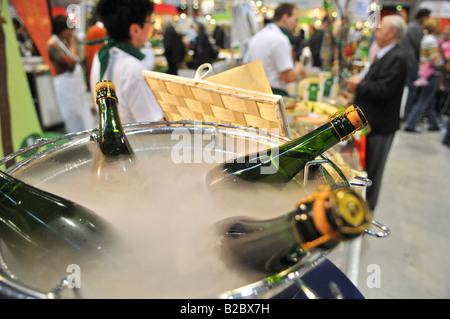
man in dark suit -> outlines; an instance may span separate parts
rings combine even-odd
[[[405,31],[405,23],[401,17],[396,15],[391,15],[383,17],[380,27],[375,30],[375,39],[380,48],[374,62],[363,79],[355,76],[346,81],[347,88],[355,93],[355,104],[359,106],[366,116],[370,127],[366,139],[366,167],[368,178],[372,180],[372,186],[367,189],[367,202],[374,211],[377,201],[384,169],[387,158],[395,133],[400,127],[400,109],[407,71],[407,65],[402,49],[397,45]]]
[[[186,54],[186,50],[182,41],[181,35],[177,32],[172,24],[170,17],[166,17],[163,21],[164,32],[163,43],[165,51],[164,52],[168,65],[168,74],[177,75],[179,65],[183,60]]]

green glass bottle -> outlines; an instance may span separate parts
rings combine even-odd
[[[327,150],[341,141],[345,140],[356,131],[364,128],[368,122],[359,107],[352,105],[343,112],[339,112],[329,118],[329,122],[310,132],[292,141],[278,147],[273,148],[264,152],[255,153],[242,157],[236,159],[231,162],[227,162],[207,173],[207,180],[210,185],[219,184],[219,182],[225,180],[234,181],[243,180],[251,182],[255,182],[260,181],[268,183],[285,183],[291,180],[303,169],[307,162],[312,160]]]
[[[133,155],[133,151],[124,132],[124,130],[119,116],[118,103],[115,86],[111,81],[105,80],[104,81],[98,82],[95,87],[96,103],[99,109],[99,136],[98,140],[101,151],[106,156]]]
[[[239,266],[263,272],[267,274],[274,274],[296,264],[308,253],[318,249],[327,251],[336,246],[339,242],[357,237],[369,228],[372,219],[370,211],[365,202],[359,195],[349,188],[343,187],[332,189],[328,186],[320,186],[312,195],[298,203],[295,210],[283,216],[269,220],[259,220],[242,217],[236,217],[224,220],[217,225],[222,237],[222,258],[232,266]]]
[[[115,248],[115,244],[119,242],[115,228],[106,221],[88,209],[78,204],[27,184],[3,172],[0,172],[0,237],[2,241],[9,249],[14,257],[24,266],[30,266],[37,263],[41,267],[46,267],[50,271],[58,271],[59,280],[69,264],[81,264],[85,262],[100,261],[104,256],[109,262],[114,260],[112,252]]]

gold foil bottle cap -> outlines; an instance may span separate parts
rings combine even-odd
[[[352,124],[354,126],[355,130],[360,130],[364,128],[367,124],[367,120],[365,116],[359,107],[354,105],[351,105],[346,109],[344,114],[347,118]]]
[[[321,236],[311,241],[302,244],[302,249],[309,250],[328,241],[339,241],[353,238],[362,234],[365,230],[369,228],[372,218],[370,210],[363,199],[352,190],[344,187],[332,190],[330,186],[319,186],[318,189],[307,198],[299,202],[298,205],[313,202],[312,209],[313,211],[312,220],[315,227]]]
[[[113,82],[106,80],[102,80],[104,81],[99,82],[95,85],[95,89],[96,103],[97,101],[97,104],[99,99],[105,97],[112,98],[118,102],[118,100],[115,92],[116,90],[115,86]]]
[[[364,232],[364,230],[369,228],[372,220],[372,214],[365,201],[352,190],[348,188],[342,188],[334,191],[334,207],[335,221],[341,234],[345,236],[357,236]]]
[[[110,81],[106,80],[99,82],[95,85],[95,93],[97,94],[99,90],[104,88],[108,89],[108,88],[113,90],[115,91],[116,89],[114,83]]]

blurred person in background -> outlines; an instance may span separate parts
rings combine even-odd
[[[90,76],[92,65],[93,60],[95,55],[101,48],[105,43],[103,40],[102,42],[94,44],[85,44],[86,71],[86,76],[88,88],[90,87]],[[102,23],[100,18],[98,16],[97,22],[89,28],[86,34],[85,39],[86,42],[95,41],[103,39],[106,37],[107,33],[103,23]]]
[[[324,33],[321,45],[320,46],[320,52],[321,68],[327,71],[331,71],[333,67],[339,63],[339,48],[332,30],[333,21],[331,17],[326,17],[323,19],[329,21],[324,28]]]
[[[440,71],[444,64],[441,55],[440,48],[438,43],[437,36],[439,33],[440,19],[430,18],[424,22],[423,26],[425,34],[422,39],[421,44],[420,59],[420,63],[423,68],[427,65],[431,66],[434,71],[427,79],[426,84],[421,87],[417,101],[409,113],[406,119],[405,132],[421,132],[415,127],[419,121],[422,114],[426,114],[428,121],[428,130],[433,131],[440,131],[439,124],[435,108],[435,96],[439,86],[440,76],[441,72]]]
[[[313,66],[321,68],[322,66],[321,53],[321,49],[323,42],[324,37],[330,25],[331,21],[330,21],[328,16],[326,16],[322,19],[321,23],[320,28],[317,29],[313,28],[314,29],[314,33],[310,36],[308,43],[312,54],[313,60]]]
[[[429,18],[431,10],[424,8],[418,10],[413,21],[408,24],[405,36],[403,38],[400,43],[401,46],[404,51],[408,66],[407,84],[408,90],[408,96],[405,104],[403,117],[405,120],[417,100],[420,89],[412,83],[418,78],[418,73],[420,53],[420,46],[424,31],[422,26],[423,22]]]
[[[221,24],[220,24],[216,26],[213,33],[213,38],[215,42],[215,43],[219,48],[224,49],[226,48],[226,34],[225,25]]]
[[[167,61],[168,65],[168,74],[177,75],[178,73],[178,68],[180,64],[184,59],[186,54],[186,49],[182,41],[182,37],[177,32],[172,24],[172,17],[164,17],[162,25],[164,29],[163,39],[164,51],[164,55]]]
[[[52,22],[52,27],[53,33],[47,43],[47,50],[52,64],[56,73],[54,81],[56,96],[60,111],[65,124],[65,129],[67,133],[80,131],[93,128],[95,124],[91,110],[86,95],[86,86],[83,79],[83,74],[77,53],[76,39],[73,33],[74,29],[68,27],[67,22],[67,16],[59,15],[54,18]]]
[[[260,59],[274,94],[288,96],[287,89],[288,84],[295,81],[300,77],[305,77],[305,70],[302,64],[294,61],[294,52],[290,41],[290,37],[297,28],[297,22],[299,14],[295,5],[288,3],[282,3],[275,10],[273,19],[273,23],[269,23],[261,30],[254,35],[250,40],[243,56],[243,63],[249,63]]]
[[[365,115],[369,124],[368,132],[366,136],[366,167],[368,178],[372,181],[372,185],[367,188],[367,201],[373,212],[377,204],[385,166],[395,133],[400,127],[400,109],[407,73],[407,63],[404,58],[404,51],[397,45],[404,34],[406,27],[405,23],[401,17],[396,15],[387,15],[381,21],[380,27],[375,29],[375,40],[379,47],[375,60],[364,77],[355,76],[345,80],[347,88],[355,94],[354,103],[360,107]]]
[[[153,23],[152,15],[153,11],[153,2],[146,0],[100,0],[97,5],[97,11],[102,18],[109,38],[107,42],[98,52],[93,61],[90,80],[91,90],[95,95],[95,84],[99,81],[107,79],[113,82],[116,87],[116,92],[119,102],[119,112],[123,123],[158,121],[163,119],[164,115],[155,97],[143,77],[142,72],[147,69],[145,55],[141,50],[148,39]]]
[[[189,44],[194,53],[192,61],[189,65],[190,68],[197,69],[201,65],[205,63],[211,63],[215,60],[218,55],[218,49],[214,47],[209,39],[208,33],[203,24],[199,22],[195,22],[193,25],[193,30],[195,31],[196,35],[195,39]]]
[[[299,29],[297,33],[292,35],[291,40],[292,45],[294,50],[295,61],[300,61],[300,57],[302,53],[303,49],[307,44],[307,42],[305,38],[305,32],[303,29]]]
[[[22,22],[17,18],[13,18],[12,20],[13,22],[16,35],[20,51],[22,57],[36,56],[40,55],[36,47],[31,39]]]
[[[441,50],[443,57],[444,61],[443,76],[443,97],[441,105],[439,107],[440,112],[445,113],[443,112],[449,113],[450,99],[450,26],[447,26],[444,30],[442,35],[442,39]],[[447,125],[446,132],[443,139],[443,144],[450,147],[450,117],[447,120]]]

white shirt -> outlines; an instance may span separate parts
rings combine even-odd
[[[146,69],[145,64],[145,59],[141,61],[120,49],[114,47],[110,49],[110,59],[103,78],[111,81],[115,84],[116,92],[119,102],[119,112],[122,123],[157,121],[162,119],[164,115],[153,93],[143,77],[142,72]],[[95,96],[95,85],[100,79],[100,64],[97,54],[94,58],[90,78],[91,91]]]
[[[294,63],[292,53],[292,47],[288,37],[284,34],[277,25],[273,23],[269,23],[252,37],[249,42],[243,57],[243,63],[249,63],[257,60],[261,60],[265,73],[272,88],[283,89],[287,89],[287,83],[282,80],[280,73],[294,68]]]

